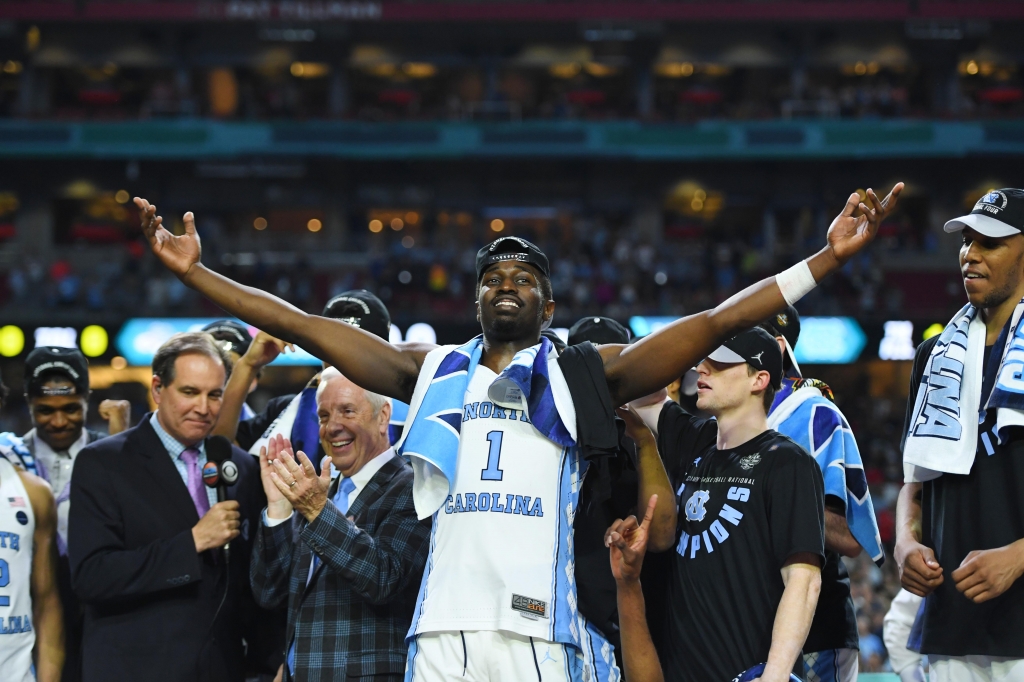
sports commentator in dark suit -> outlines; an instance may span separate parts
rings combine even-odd
[[[227,501],[217,502],[217,491],[204,485],[201,471],[207,460],[208,436],[216,421],[231,360],[207,333],[187,333],[174,336],[156,352],[153,363],[152,396],[158,407],[134,428],[86,447],[79,453],[72,478],[68,546],[74,590],[85,605],[83,648],[83,681],[104,682],[115,680],[241,682],[244,678],[243,626],[259,619],[247,616],[254,608],[247,581],[251,528],[257,523],[264,499],[254,458],[236,447],[230,453],[239,473],[238,482],[227,488]],[[222,549],[230,541],[230,556]]]
[[[339,475],[331,482],[332,467],[325,462],[318,477],[309,459],[301,452],[293,456],[288,440],[276,435],[260,453],[260,469],[269,506],[256,534],[250,581],[257,601],[267,609],[288,601],[286,664],[287,679],[309,682],[335,681],[398,682],[403,679],[408,647],[405,643],[427,554],[430,520],[418,521],[412,498],[413,473],[409,464],[396,454],[389,441],[389,400],[358,387],[331,367],[323,371],[316,395],[321,441]]]

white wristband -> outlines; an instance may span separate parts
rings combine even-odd
[[[816,283],[805,260],[800,262],[788,269],[776,275],[776,281],[787,304],[793,305],[814,288]]]

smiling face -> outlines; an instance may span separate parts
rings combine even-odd
[[[770,374],[766,371],[759,371],[751,375],[747,363],[726,364],[705,358],[696,368],[698,374],[696,407],[716,416],[728,411],[744,406],[748,401],[762,402],[762,393],[770,381]]]
[[[960,250],[960,264],[965,288],[969,301],[977,307],[983,309],[994,308],[1012,297],[1019,298],[1024,264],[1024,234],[998,238],[988,237],[970,228],[963,231],[963,244]]]
[[[516,261],[500,261],[487,268],[482,275],[478,290],[477,315],[487,339],[492,342],[510,342],[536,340],[545,324],[553,315],[555,305],[542,284],[542,275],[534,266]]]
[[[158,407],[157,417],[162,428],[180,443],[191,446],[205,439],[215,426],[221,407],[226,374],[224,365],[218,360],[202,353],[186,353],[177,357],[174,363],[174,378],[169,384],[163,385],[158,377],[154,376],[152,382],[152,396]]]
[[[73,393],[69,395],[42,395],[29,397],[29,409],[38,437],[55,451],[67,450],[81,436],[87,412],[87,398]],[[46,382],[43,386],[44,392],[63,392],[74,391],[74,385],[69,379],[55,378]]]
[[[385,400],[376,412],[364,389],[356,385],[343,376],[336,374],[323,380],[317,393],[318,417],[320,425],[320,441],[335,467],[345,476],[350,476],[358,471],[369,461],[389,448],[388,429],[390,417],[390,404]]]

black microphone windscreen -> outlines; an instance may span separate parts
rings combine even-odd
[[[225,436],[216,435],[209,437],[206,441],[206,454],[209,461],[215,462],[219,465],[226,461],[231,459],[232,447],[231,443]]]

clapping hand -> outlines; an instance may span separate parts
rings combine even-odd
[[[317,517],[327,502],[327,494],[331,481],[330,458],[324,458],[320,475],[318,477],[312,464],[304,452],[292,453],[291,445],[279,435],[278,446],[272,459],[268,452],[269,478],[278,492],[293,508],[311,522]],[[285,448],[282,443],[288,443]],[[268,491],[268,505],[270,496]]]

